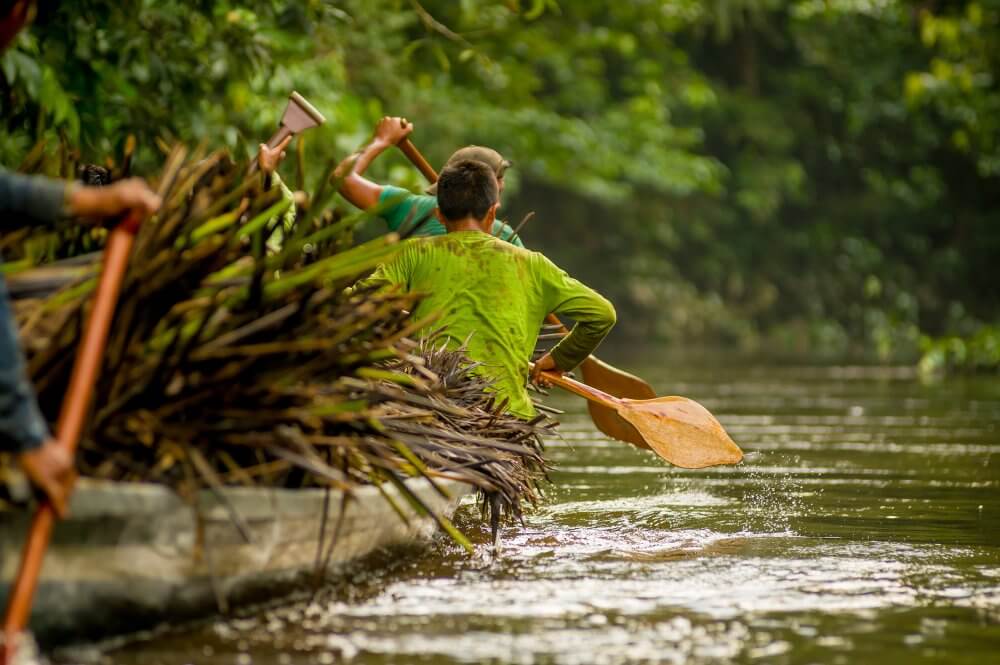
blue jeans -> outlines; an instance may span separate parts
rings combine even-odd
[[[20,348],[12,309],[5,280],[0,274],[0,451],[21,452],[37,448],[50,437],[48,427],[39,410],[32,387],[26,375],[24,358]]]

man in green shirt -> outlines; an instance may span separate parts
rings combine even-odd
[[[469,160],[446,166],[440,176],[437,191],[437,217],[447,230],[447,235],[408,240],[393,261],[379,267],[365,283],[384,283],[401,286],[405,291],[426,294],[414,313],[416,320],[438,311],[442,316],[433,326],[443,325],[450,347],[457,347],[467,341],[467,355],[480,364],[476,371],[494,381],[492,388],[501,399],[508,399],[508,411],[527,420],[536,414],[526,389],[530,359],[542,321],[549,312],[563,313],[578,321],[572,332],[536,363],[536,371],[548,370],[559,372],[570,370],[593,352],[616,322],[614,307],[602,296],[565,273],[540,253],[525,250],[490,235],[499,201],[499,187],[493,170],[482,162]]]
[[[383,117],[377,126],[371,142],[359,152],[348,157],[338,167],[334,175],[343,178],[339,192],[355,206],[365,211],[379,205],[383,208],[380,215],[386,222],[391,232],[416,228],[415,235],[422,236],[443,235],[448,231],[435,214],[437,206],[436,185],[428,186],[426,195],[413,194],[407,190],[389,185],[380,185],[364,177],[364,172],[376,157],[389,148],[397,144],[412,132],[413,126],[404,117]],[[492,168],[497,180],[502,193],[504,173],[511,163],[494,150],[480,146],[467,146],[458,150],[450,157],[445,166],[468,160],[480,161]],[[522,248],[523,244],[510,226],[499,220],[495,220],[487,232]]]

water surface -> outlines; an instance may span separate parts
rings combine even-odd
[[[555,394],[550,403],[565,409],[561,439],[547,443],[555,469],[545,503],[520,526],[505,528],[500,556],[491,557],[471,506],[458,521],[483,544],[471,559],[443,540],[429,549],[400,551],[356,567],[347,581],[307,598],[236,620],[216,621],[105,653],[99,660],[120,664],[463,663],[557,663],[568,664],[760,662],[777,663],[1000,663],[1000,381],[993,377],[957,378],[925,386],[906,367],[734,365],[690,361],[656,369],[633,367],[662,393],[695,397],[716,414],[748,455],[741,466],[695,471],[670,468],[651,455],[608,440],[595,431],[578,399]]]

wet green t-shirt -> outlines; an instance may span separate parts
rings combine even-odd
[[[552,349],[553,358],[560,368],[568,370],[576,366],[597,347],[615,323],[615,311],[610,302],[566,273],[541,254],[523,249],[478,231],[463,231],[430,238],[418,238],[407,241],[392,261],[379,267],[365,283],[386,283],[402,285],[405,290],[427,294],[413,313],[417,320],[440,310],[442,316],[429,327],[437,329],[443,326],[451,347],[455,348],[468,339],[467,353],[472,360],[483,364],[475,371],[495,380],[494,389],[501,398],[509,398],[508,410],[521,417],[530,418],[536,414],[526,389],[529,363],[543,319],[550,312],[566,314],[578,322],[573,331]]]
[[[404,189],[388,185],[383,187],[378,203],[386,207],[380,215],[386,222],[390,231],[397,231],[419,225],[414,235],[419,236],[432,236],[445,235],[447,230],[434,213],[437,206],[436,197],[428,195],[418,195]],[[520,247],[524,247],[520,237],[515,235],[512,227],[499,220],[493,222],[493,235]]]

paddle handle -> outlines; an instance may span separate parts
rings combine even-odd
[[[104,267],[95,295],[92,309],[78,349],[69,384],[61,409],[57,425],[57,444],[73,457],[84,425],[102,362],[109,330],[134,239],[142,218],[138,213],[130,213],[126,220],[117,226],[110,235],[104,254]],[[54,509],[48,501],[44,501],[35,513],[23,552],[19,570],[11,590],[4,622],[3,665],[12,663],[18,637],[27,624],[38,579],[56,517]]]
[[[564,323],[557,317],[555,313],[549,313],[546,317],[546,322],[552,325],[559,326],[561,333],[568,334],[569,332]]]
[[[270,137],[266,144],[269,148],[273,148],[280,144],[285,138],[294,134],[293,130],[282,124],[277,131]],[[258,159],[254,158],[250,165],[248,172],[250,174],[254,174],[258,169]]]
[[[408,138],[404,138],[396,145],[410,161],[424,176],[431,184],[436,183],[439,175]]]
[[[542,377],[547,381],[557,386],[593,402],[597,403],[617,411],[618,408],[622,402],[621,398],[617,398],[602,391],[562,375],[547,371],[541,373]]]
[[[294,134],[293,130],[282,124],[277,131],[271,136],[266,145],[270,148],[274,148],[280,144],[286,138]]]

